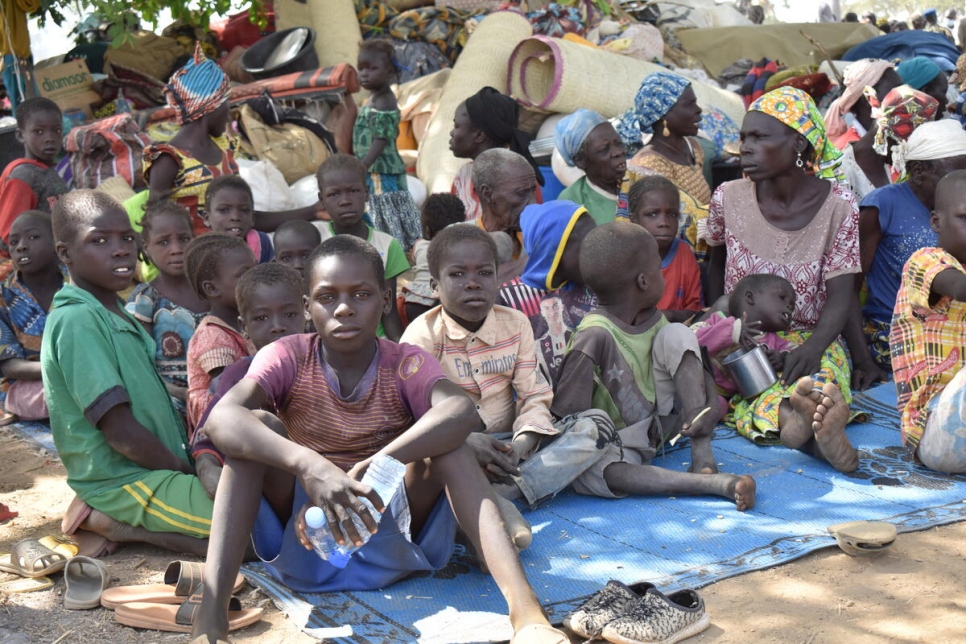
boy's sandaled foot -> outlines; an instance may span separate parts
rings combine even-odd
[[[714,474],[718,473],[717,462],[712,450],[710,437],[693,438],[691,442],[691,464],[687,471],[702,474]]]
[[[782,444],[793,449],[798,449],[812,438],[814,434],[812,425],[815,419],[816,409],[822,398],[822,391],[815,388],[815,382],[809,377],[803,377],[797,381],[789,399],[792,410],[787,420],[780,428],[780,436]]]
[[[812,427],[819,450],[824,458],[839,472],[851,472],[857,470],[859,462],[858,454],[845,435],[845,429],[849,416],[849,406],[845,401],[840,389],[835,384],[827,383],[822,388],[823,397],[817,406]]]
[[[562,631],[547,624],[528,624],[515,632],[509,644],[570,644],[570,638]]]
[[[733,476],[733,482],[729,487],[729,491],[736,504],[736,508],[740,511],[745,511],[754,507],[756,499],[756,482],[751,476],[745,475]]]

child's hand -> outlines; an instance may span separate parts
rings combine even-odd
[[[358,546],[362,546],[362,540],[351,518],[352,514],[356,514],[371,534],[375,533],[379,525],[359,498],[366,497],[380,513],[385,510],[384,503],[372,488],[352,478],[335,465],[320,456],[313,464],[311,471],[304,473],[300,478],[311,504],[318,506],[325,513],[333,538],[342,546],[348,541]],[[312,547],[305,535],[304,508],[297,523],[296,533],[301,543],[308,549]]]
[[[758,345],[757,339],[762,333],[760,327],[761,321],[747,322],[747,314],[742,314],[741,325],[741,330],[739,336],[739,342],[743,347],[751,349]]]
[[[708,436],[712,435],[715,427],[721,416],[716,400],[711,402],[708,406],[696,409],[692,409],[685,412],[682,417],[683,422],[681,428],[680,435],[691,438]]]
[[[504,481],[510,476],[519,475],[518,463],[519,457],[511,445],[485,434],[477,432],[470,435],[466,441],[467,446],[473,451],[477,461],[484,470],[490,480]]]
[[[810,346],[806,343],[795,349],[786,355],[782,371],[781,383],[784,385],[797,382],[799,378],[810,375],[817,372],[820,368],[820,363],[824,350],[820,348],[817,349]]]
[[[766,346],[762,346],[772,368],[777,372],[781,372],[784,366],[786,353],[776,351]]]

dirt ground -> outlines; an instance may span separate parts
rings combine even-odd
[[[966,522],[924,531],[901,535],[893,548],[875,557],[853,558],[836,549],[826,549],[789,564],[720,582],[701,590],[713,622],[711,628],[689,641],[706,643],[877,644],[884,642],[966,642],[962,617],[966,611]],[[57,643],[160,643],[189,641],[185,635],[134,630],[117,624],[109,610],[69,611],[62,607],[63,579],[58,572],[52,589],[26,594],[0,596],[0,644]],[[8,433],[0,433],[0,502],[21,515],[0,526],[0,552],[7,552],[19,539],[59,533],[60,519],[72,496],[66,484],[64,470],[59,461]],[[232,636],[234,642],[301,644],[316,641],[303,634],[258,591],[247,585],[241,594],[245,606],[265,606],[263,621]],[[147,546],[124,546],[107,559],[114,585],[158,583],[171,554]],[[0,572],[0,583],[14,578]]]

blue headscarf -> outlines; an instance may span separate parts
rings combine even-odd
[[[649,75],[643,80],[635,98],[634,107],[622,115],[617,130],[622,140],[627,145],[639,144],[642,132],[651,132],[653,124],[666,115],[691,83],[690,79],[668,72],[656,72]]]
[[[575,166],[574,158],[589,135],[597,126],[607,122],[603,116],[591,110],[581,108],[557,122],[554,130],[555,146],[568,166]]]
[[[570,201],[556,200],[540,204],[529,205],[521,212],[520,225],[524,241],[524,247],[527,254],[526,266],[521,276],[522,281],[533,288],[552,290],[556,288],[570,289],[572,285],[566,283],[557,287],[552,286],[565,247],[578,218],[587,212],[586,208]]]
[[[914,89],[919,90],[938,76],[941,72],[940,67],[931,59],[922,56],[918,56],[902,62],[898,65],[897,70],[903,81]]]

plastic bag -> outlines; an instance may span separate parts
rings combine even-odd
[[[254,161],[238,159],[239,173],[252,189],[255,210],[266,212],[289,210],[297,207],[282,173],[267,159]]]

